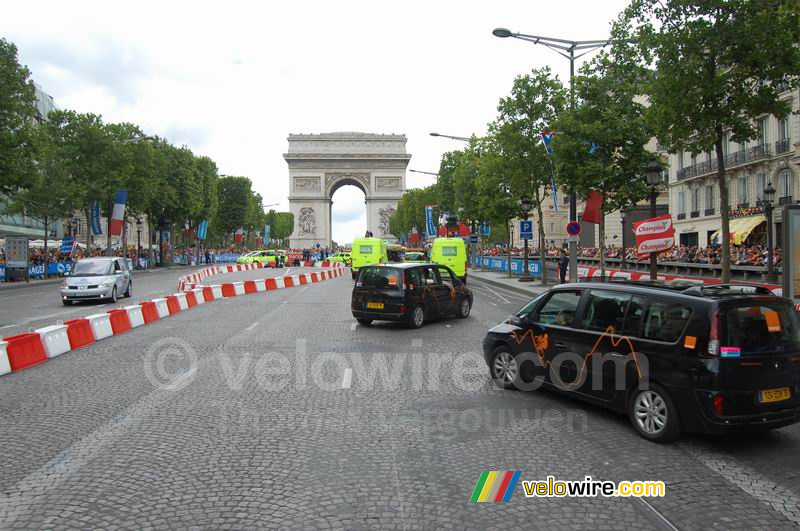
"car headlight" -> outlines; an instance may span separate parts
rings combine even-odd
[[[67,289],[68,287],[68,286],[66,282],[67,281],[63,281],[60,286],[60,289]]]
[[[100,287],[109,287],[111,284],[111,282],[107,280],[105,281],[103,281],[100,285]]]

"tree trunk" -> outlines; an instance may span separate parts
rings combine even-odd
[[[89,208],[84,210],[86,217],[87,224],[86,222],[86,252],[89,253],[91,248],[91,237],[92,233],[91,226],[91,212]]]
[[[113,211],[113,199],[110,199],[108,203],[107,222],[107,228],[106,233],[107,243],[106,252],[107,256],[113,256],[113,251],[112,247],[110,230],[111,222]]]
[[[49,229],[48,216],[45,215],[43,220],[44,224],[44,267],[43,278],[46,279],[48,278],[49,252],[48,245],[48,235]]]
[[[152,241],[152,228],[153,226],[152,221],[152,217],[148,212],[147,217],[147,222],[148,228],[147,233],[148,247],[148,251],[147,268],[148,270],[153,262]]]
[[[605,218],[605,212],[601,208],[601,217],[600,222],[598,227],[599,239],[600,268],[600,272],[601,280],[604,281],[606,277],[605,272],[605,259],[604,255],[605,247],[605,226],[604,222]]]
[[[539,236],[539,251],[541,267],[541,280],[540,282],[541,286],[548,286],[547,274],[546,253],[546,238],[544,228],[542,205],[542,200],[538,188],[534,190],[535,196],[538,219],[537,221],[537,225]]]
[[[511,265],[511,261],[512,251],[511,251],[513,243],[513,231],[512,233],[513,228],[512,226],[513,220],[508,220],[507,225],[509,229],[508,235],[509,233],[507,252],[508,277],[511,278],[512,276]]]
[[[717,180],[720,192],[721,238],[721,283],[729,283],[731,271],[730,268],[730,221],[729,198],[729,192],[726,179],[724,154],[722,145],[723,137],[722,129],[719,125],[716,131],[717,135],[717,139],[715,143],[715,148],[717,160]]]

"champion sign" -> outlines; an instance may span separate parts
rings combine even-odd
[[[674,245],[674,228],[671,215],[667,214],[662,216],[648,219],[634,223],[634,232],[636,241],[637,251],[639,255],[644,255],[671,249]]]

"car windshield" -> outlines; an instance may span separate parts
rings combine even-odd
[[[723,311],[724,333],[721,345],[722,349],[735,349],[739,355],[754,355],[781,352],[800,352],[800,331],[797,314],[789,303],[780,300],[738,304]]]
[[[393,269],[382,267],[368,267],[362,269],[356,286],[366,288],[389,289],[400,289],[400,271]]]
[[[405,257],[407,261],[408,260],[423,260],[424,258],[424,254],[422,253],[416,252],[412,252],[410,253],[406,253]]]
[[[76,263],[71,272],[70,276],[102,276],[111,274],[112,264],[110,261],[87,260],[83,260]]]

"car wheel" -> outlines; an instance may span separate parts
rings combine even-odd
[[[128,285],[124,294],[125,297],[127,298],[131,298],[132,296],[132,283],[133,282],[129,281]]]
[[[116,303],[118,299],[116,286],[115,285],[112,289],[110,300],[112,303]]]
[[[62,299],[62,302],[64,306],[71,306],[73,302],[74,301]]]
[[[505,389],[512,390],[516,389],[514,383],[519,377],[520,368],[514,356],[508,348],[504,346],[498,346],[492,353],[492,357],[490,365],[490,375],[495,384]]]
[[[357,322],[362,325],[367,326],[372,325],[370,324],[374,321],[372,319],[368,319],[356,318]]]
[[[672,442],[679,438],[682,430],[678,412],[676,406],[667,392],[663,387],[652,382],[646,390],[635,389],[630,398],[628,411],[630,420],[634,428],[640,436],[650,441],[659,443]]]
[[[462,319],[468,317],[471,310],[471,304],[468,298],[464,297],[459,305],[458,310],[456,314],[457,317]]]
[[[417,305],[412,311],[407,325],[411,328],[417,329],[423,326],[425,319],[425,311],[423,305]]]

